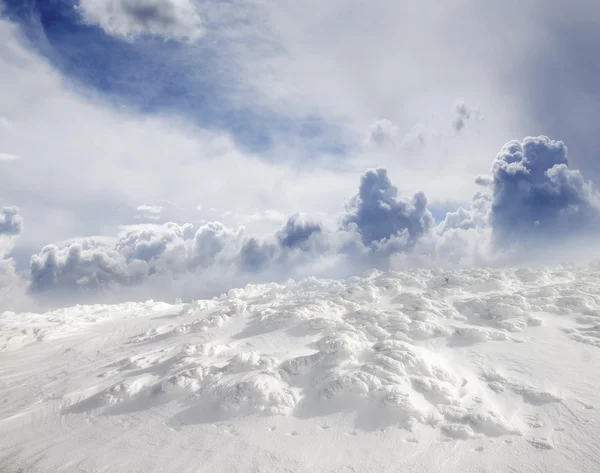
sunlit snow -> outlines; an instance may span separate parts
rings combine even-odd
[[[4,312],[0,317],[0,471],[5,472],[345,472],[507,472],[512,471],[597,472],[600,390],[600,264],[581,267],[562,266],[546,269],[377,272],[344,281],[309,279],[296,282],[248,286],[214,299],[172,305],[155,302],[71,307],[42,314]]]

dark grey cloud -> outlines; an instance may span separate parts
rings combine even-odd
[[[588,236],[600,231],[600,196],[591,182],[586,180],[579,170],[570,169],[566,145],[561,141],[554,141],[545,136],[526,137],[521,141],[514,140],[506,143],[493,161],[491,176],[477,176],[476,183],[487,188],[487,192],[478,192],[468,209],[460,208],[456,211],[447,213],[446,218],[437,228],[442,234],[451,229],[492,228],[492,243],[497,247],[511,247],[524,246],[531,251],[532,246],[562,244],[569,239]]]
[[[284,273],[290,274],[294,272],[295,267],[340,249],[333,235],[324,231],[322,224],[303,217],[297,213],[288,218],[285,224],[272,235],[262,239],[252,237],[246,238],[240,248],[237,260],[241,269],[248,272],[256,272],[275,267]]]
[[[342,219],[342,229],[355,229],[360,235],[365,246],[370,247],[376,242],[405,235],[406,247],[410,247],[433,226],[433,218],[427,207],[427,199],[423,193],[416,193],[411,200],[399,198],[397,189],[391,182],[384,168],[368,169],[362,176],[358,194],[350,202]]]
[[[280,245],[285,248],[300,248],[305,247],[312,236],[322,232],[322,228],[320,224],[312,221],[303,221],[299,215],[295,214],[289,218],[284,226],[278,231],[277,236]]]
[[[275,258],[278,254],[277,248],[273,243],[261,241],[251,236],[243,245],[240,250],[239,257],[240,268],[245,271],[256,272],[266,268]]]
[[[598,194],[591,183],[585,180],[579,171],[570,169],[567,154],[567,148],[562,141],[554,141],[545,136],[525,138],[522,142],[512,141],[506,144],[495,159],[492,169],[492,189],[493,197],[490,216],[490,223],[493,229],[495,242],[501,245],[508,245],[516,241],[547,241],[577,234],[598,228],[600,223],[600,202]]]

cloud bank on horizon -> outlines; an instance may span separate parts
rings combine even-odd
[[[233,285],[249,282],[311,275],[332,276],[348,276],[373,267],[386,268],[410,265],[469,265],[507,261],[516,254],[530,259],[540,248],[561,247],[565,241],[577,241],[592,236],[600,237],[600,193],[579,172],[568,168],[567,148],[564,143],[540,136],[506,143],[493,161],[490,175],[476,178],[487,190],[476,194],[470,206],[447,213],[444,220],[436,224],[422,192],[409,199],[400,197],[384,168],[368,169],[362,174],[357,195],[349,200],[335,228],[295,213],[274,233],[264,236],[247,235],[243,227],[235,229],[216,221],[196,225],[172,223],[132,225],[115,237],[102,239],[89,238],[77,239],[62,245],[49,244],[31,258],[28,293],[39,296],[58,295],[75,298],[115,291],[128,294],[124,289],[155,282],[153,287],[179,280],[198,285],[190,287],[188,296],[205,296]],[[19,236],[23,222],[16,208],[3,208],[0,230],[11,237]],[[395,263],[400,255],[405,258],[401,264]]]
[[[597,140],[575,134],[570,124],[556,131],[529,100],[530,80],[538,80],[539,57],[562,58],[573,44],[549,52],[537,36],[555,34],[558,42],[562,30],[600,9],[577,1],[564,11],[537,15],[525,5],[510,38],[492,19],[509,13],[510,5],[475,5],[466,23],[444,7],[428,14],[425,8],[404,9],[391,3],[386,18],[359,2],[309,2],[301,11],[291,2],[163,0],[58,0],[53,8],[38,0],[3,0],[0,12],[0,85],[15,92],[0,98],[0,259],[0,310],[34,304],[172,297],[207,297],[241,284],[310,276],[348,277],[372,268],[496,264],[543,261],[553,254],[572,255],[600,234],[600,196],[592,182],[599,174]],[[582,81],[577,62],[563,84],[566,91]],[[391,52],[389,44],[403,44],[417,30],[422,41]],[[473,46],[473,36],[497,51],[493,59]],[[596,30],[589,24],[577,34],[593,38]],[[565,116],[576,105],[556,101]],[[511,72],[527,64],[518,84]],[[600,95],[588,90],[589,102],[600,101]],[[457,31],[452,42],[443,42],[444,35]],[[376,36],[367,24],[378,24]]]

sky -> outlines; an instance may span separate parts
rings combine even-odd
[[[0,0],[0,257],[0,310],[27,310],[72,303],[152,298],[161,299],[210,297],[242,284],[307,277],[349,277],[373,269],[515,264],[584,254],[593,259],[600,222],[600,199],[594,183],[600,181],[600,146],[596,130],[600,119],[600,5],[587,0],[511,1],[450,0],[446,2],[331,0],[325,1],[203,0]]]

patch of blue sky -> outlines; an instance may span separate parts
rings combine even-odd
[[[183,42],[148,36],[130,41],[108,35],[100,27],[84,24],[72,0],[5,0],[3,15],[19,25],[24,35],[30,43],[69,79],[101,94],[112,102],[146,113],[164,113],[183,117],[204,128],[229,132],[243,150],[267,155],[278,145],[302,142],[303,158],[308,159],[324,154],[343,156],[356,145],[339,124],[326,122],[322,117],[314,115],[304,116],[287,115],[250,100],[239,100],[249,93],[247,84],[243,84],[234,74],[236,66],[226,51],[219,50],[210,39],[210,26],[206,37],[195,43]]]

